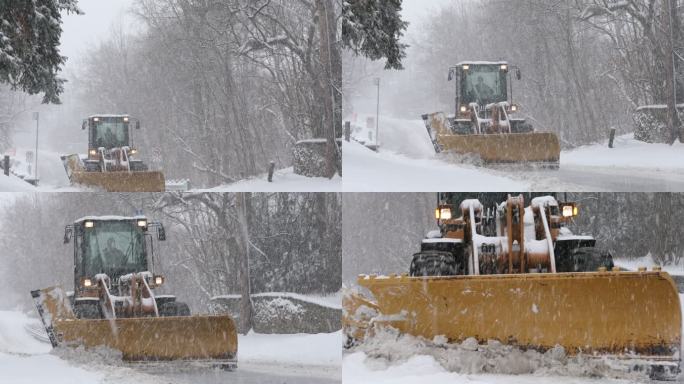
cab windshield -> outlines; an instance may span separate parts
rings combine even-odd
[[[506,72],[501,70],[499,65],[470,65],[469,69],[463,72],[462,83],[461,81],[463,100],[462,104],[469,104],[475,102],[482,106],[493,103],[507,101],[507,91]]]
[[[86,228],[84,239],[85,244],[84,264],[86,276],[93,276],[99,273],[104,273],[113,278],[126,274],[147,270],[147,262],[144,250],[143,231],[132,221],[95,222],[93,228]]]
[[[97,148],[102,147],[108,149],[128,146],[129,141],[128,134],[128,122],[124,122],[122,117],[100,117],[98,122],[93,121],[92,123],[94,128],[92,133],[94,146]]]

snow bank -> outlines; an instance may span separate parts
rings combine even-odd
[[[586,146],[562,153],[561,158],[561,170],[564,165],[637,168],[645,168],[670,171],[675,170],[684,172],[684,144],[677,142],[671,146],[667,144],[651,144],[635,140],[632,134],[618,136],[615,140],[613,149],[609,149],[606,141],[605,143]]]
[[[333,179],[321,178],[310,178],[295,174],[292,167],[286,169],[275,171],[272,184],[268,182],[266,175],[239,181],[235,183],[219,186],[214,188],[206,189],[192,190],[195,192],[340,192],[342,189],[342,178],[336,175]]]
[[[0,192],[26,192],[35,191],[37,189],[28,183],[13,175],[7,176],[0,170]]]
[[[343,144],[344,192],[378,192],[382,191],[405,192],[433,192],[439,190],[462,191],[485,190],[493,192],[515,190],[528,190],[530,186],[507,178],[493,175],[484,169],[468,168],[461,165],[449,163],[432,158],[412,158],[392,152],[386,148],[381,148],[379,153],[374,152],[355,142],[347,142]]]
[[[0,352],[12,354],[43,354],[47,353],[52,349],[50,345],[41,342],[32,337],[25,327],[42,325],[38,319],[33,319],[20,312],[8,311],[0,311]]]
[[[342,346],[342,331],[332,333],[322,334],[266,335],[251,332],[246,335],[239,335],[238,340],[239,350],[238,355],[239,361],[254,362],[271,362],[316,365],[339,366],[341,362]]]
[[[615,258],[614,263],[615,265],[625,269],[633,271],[637,271],[639,267],[645,267],[650,271],[654,266],[658,265],[653,259],[651,255],[649,254],[639,258],[629,259],[625,259]],[[670,265],[662,266],[662,270],[669,273],[671,275],[680,276],[684,276],[684,262],[680,265]]]
[[[336,309],[342,309],[341,305],[342,295],[341,291],[336,293],[328,295],[307,295],[288,292],[271,292],[252,294],[251,297],[274,297],[272,298],[283,297],[292,298],[318,305]],[[230,299],[237,299],[241,297],[239,294],[230,294],[228,295],[221,295],[212,297],[211,300],[223,298]]]

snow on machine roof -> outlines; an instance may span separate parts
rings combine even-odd
[[[508,65],[508,62],[504,61],[463,61],[458,63],[457,62],[456,66],[469,65]]]
[[[117,118],[130,117],[130,115],[126,114],[95,114],[89,116],[88,119],[91,119],[96,117],[103,118]]]
[[[78,219],[73,222],[77,223],[82,222],[87,220],[92,221],[131,221],[136,220],[143,219],[147,220],[147,217],[143,215],[129,216],[106,215],[104,216],[86,216]]]

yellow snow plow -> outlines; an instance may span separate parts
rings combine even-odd
[[[88,154],[83,156],[76,154],[62,156],[61,159],[71,183],[91,187],[98,187],[110,192],[163,192],[165,188],[165,181],[163,173],[159,171],[150,171],[147,165],[137,158],[138,149],[133,146],[131,124],[135,123],[135,128],[140,129],[140,122],[127,115],[93,115],[83,121],[82,130],[88,129]]]
[[[577,213],[576,204],[560,204],[552,197],[536,197],[528,208],[524,206],[521,195],[487,209],[476,199],[461,202],[459,218],[451,202],[439,206],[435,212],[441,229],[422,241],[420,252],[413,256],[409,273],[385,276],[360,276],[357,283],[371,292],[372,298],[354,292],[344,300],[345,332],[351,344],[361,343],[378,328],[391,327],[403,333],[431,340],[441,335],[454,344],[473,337],[481,343],[494,340],[523,349],[546,351],[560,344],[568,354],[611,358],[624,363],[646,367],[653,378],[672,379],[679,373],[682,322],[679,295],[675,284],[669,275],[658,268],[628,272],[613,266],[611,256],[597,249],[593,237],[572,235],[563,224]],[[371,318],[361,316],[376,311]]]
[[[112,216],[98,217],[90,216],[78,220],[65,229],[65,243],[75,237],[74,246],[75,270],[73,295],[67,295],[60,286],[31,291],[37,310],[53,346],[82,346],[86,348],[105,347],[120,351],[125,361],[189,361],[194,363],[233,369],[237,363],[237,329],[231,316],[190,315],[188,304],[177,301],[174,295],[155,295],[154,290],[164,285],[164,277],[148,271],[154,247],[145,243],[153,241],[150,230],[157,228],[157,240],[165,240],[165,232],[161,223],[148,221],[145,216],[125,217]]]
[[[124,361],[167,361],[176,360],[200,362],[231,369],[236,366],[237,346],[237,332],[233,320],[227,316],[187,316],[98,319],[78,319],[71,308],[62,287],[54,287],[31,292],[36,304],[40,309],[48,335],[54,347],[61,345],[70,346],[83,346],[87,348],[105,347],[120,351]]]
[[[73,184],[89,187],[101,188],[108,192],[165,192],[165,179],[163,173],[158,171],[126,171],[128,170],[103,172],[95,170],[87,170],[79,155],[73,154],[74,155],[61,156],[70,181]]]
[[[532,126],[523,118],[517,116],[521,107],[513,103],[511,69],[515,72],[516,78],[520,79],[520,69],[511,66],[506,62],[462,62],[451,68],[449,74],[449,80],[456,83],[456,113],[448,117],[442,112],[422,115],[423,120],[436,152],[444,152],[476,157],[486,165],[518,164],[549,168],[558,168],[560,159],[560,144],[556,134],[549,132],[535,132]]]
[[[485,134],[453,134],[448,118],[442,113],[436,113],[425,116],[425,122],[438,152],[449,152],[467,156],[471,155],[477,157],[486,165],[524,164],[546,168],[557,168],[560,160],[560,144],[556,135],[548,132],[532,132]]]

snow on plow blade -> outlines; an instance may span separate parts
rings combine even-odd
[[[75,318],[61,288],[57,287],[31,292],[37,307],[53,345],[82,346],[87,348],[106,347],[121,351],[124,361],[193,361],[231,368],[236,366],[237,350],[237,334],[234,322],[229,316],[144,317],[138,318],[124,318],[95,320]]]
[[[158,171],[137,171],[133,172],[123,171],[97,172],[87,171],[82,167],[81,162],[77,155],[70,155],[61,157],[68,176],[71,183],[91,187],[101,188],[109,192],[165,192],[165,179],[163,173]]]
[[[561,148],[558,138],[554,133],[544,132],[485,134],[453,134],[447,127],[448,123],[443,113],[426,116],[425,124],[436,150],[446,152],[451,152],[463,155],[477,155],[486,165],[507,164],[524,164],[544,166],[556,169],[559,165]]]
[[[372,291],[380,314],[373,320],[374,326],[391,326],[404,333],[432,340],[435,336],[444,335],[452,342],[460,342],[472,336],[482,343],[494,339],[506,344],[543,351],[558,345],[563,346],[569,354],[610,355],[620,358],[637,358],[678,370],[681,340],[681,316],[678,292],[670,276],[663,272],[598,272],[584,273],[435,277],[420,278],[403,276],[381,277],[361,276],[357,282]]]

